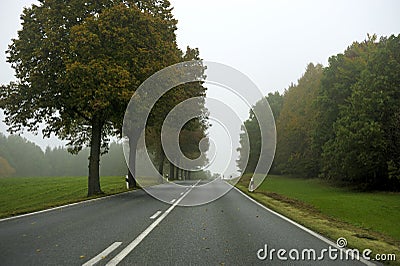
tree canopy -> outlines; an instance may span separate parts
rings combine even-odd
[[[101,193],[99,178],[99,168],[100,152],[107,152],[109,136],[121,134],[123,117],[126,106],[138,85],[157,70],[182,60],[182,52],[177,48],[175,31],[177,22],[172,16],[170,4],[167,0],[119,1],[104,0],[88,3],[84,1],[74,1],[42,0],[40,4],[25,8],[21,17],[23,27],[18,33],[18,38],[13,39],[8,51],[8,61],[15,70],[17,81],[3,87],[0,96],[0,107],[4,109],[6,120],[11,132],[17,132],[24,128],[34,131],[38,130],[39,123],[45,123],[43,134],[48,137],[53,132],[60,138],[69,141],[68,145],[71,152],[79,152],[85,145],[90,147],[88,189],[88,195]]]

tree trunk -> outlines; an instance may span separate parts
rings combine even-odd
[[[136,181],[134,175],[133,173],[132,175],[132,173],[128,167],[128,188],[131,189],[136,187]]]
[[[129,159],[128,178],[128,185],[129,189],[135,188],[137,186],[136,179],[136,156],[137,140],[135,139],[129,138]]]
[[[175,177],[174,172],[175,174],[175,168],[173,167],[175,167],[173,163],[171,161],[169,164],[169,180],[173,180]]]
[[[176,180],[179,180],[179,169],[176,165],[175,167],[175,176]]]
[[[162,149],[162,146],[161,148],[160,157],[160,161],[158,171],[161,176],[163,176],[163,171],[164,165],[165,155]],[[161,180],[162,182],[162,177]]]
[[[90,148],[89,166],[88,187],[88,197],[99,194],[103,194],[100,187],[100,177],[99,173],[100,155],[101,142],[102,126],[103,126],[99,118],[94,117],[92,121]]]

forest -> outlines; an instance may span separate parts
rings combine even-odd
[[[70,154],[66,147],[55,147],[53,148],[47,147],[45,151],[35,144],[18,135],[10,135],[7,137],[0,133],[0,177],[16,176],[17,177],[40,176],[83,176],[87,175],[89,151],[87,148],[76,155]],[[127,167],[125,161],[121,144],[112,141],[107,154],[103,156],[100,168],[101,175],[108,176],[119,176],[127,174]]]
[[[400,36],[381,37],[379,41],[375,35],[369,35],[365,41],[352,43],[344,52],[330,57],[328,66],[310,63],[302,77],[295,84],[291,84],[282,94],[272,92],[266,96],[276,121],[277,139],[276,151],[271,173],[310,178],[320,177],[340,184],[364,190],[380,190],[399,191],[400,185]],[[238,161],[238,166],[244,174],[253,172],[257,164],[260,151],[260,134],[257,119],[251,111],[250,116],[244,125],[249,135],[250,143],[249,163],[244,167],[242,156]],[[241,141],[246,136],[242,132]]]

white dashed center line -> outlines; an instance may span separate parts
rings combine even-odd
[[[139,245],[142,240],[161,222],[183,199],[200,181],[200,180],[188,190],[177,200],[174,199],[174,204],[168,209],[160,216],[147,228],[135,239],[126,247],[110,261],[105,265],[107,266],[114,266],[118,264],[120,262],[138,245]]]
[[[162,212],[163,211],[158,210],[160,211],[158,211],[150,217],[150,219],[154,219],[158,217]]]

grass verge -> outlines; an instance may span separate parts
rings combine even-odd
[[[0,178],[0,218],[3,218],[40,210],[62,205],[81,201],[93,198],[115,194],[127,191],[125,183],[125,177],[101,177],[101,183],[102,191],[106,194],[89,198],[87,196],[87,177],[26,177]]]
[[[249,193],[247,189],[250,176],[245,175],[237,185],[238,188],[259,202],[271,209],[331,239],[334,243],[338,237],[346,237],[349,248],[356,248],[360,250],[369,249],[373,250],[373,257],[377,254],[396,254],[397,261],[391,262],[386,262],[387,264],[400,265],[400,236],[399,232],[400,198],[400,193],[364,193],[351,191],[343,188],[333,187],[319,179],[303,179],[278,176],[268,176],[260,187],[254,193]]]

